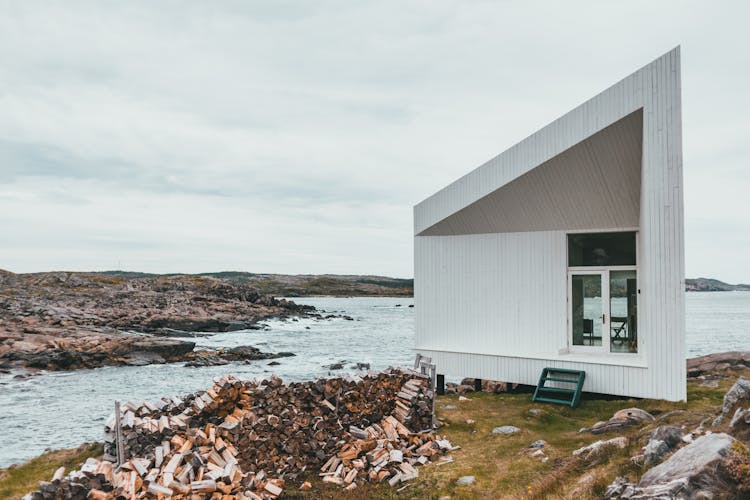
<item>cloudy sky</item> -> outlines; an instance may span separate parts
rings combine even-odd
[[[56,2],[0,0],[0,267],[14,271],[127,269],[156,272],[246,271],[293,273],[373,273],[407,277],[412,275],[412,205],[678,44],[682,45],[687,275],[716,277],[731,282],[750,282],[750,163],[750,50],[748,2],[546,2],[388,1]]]

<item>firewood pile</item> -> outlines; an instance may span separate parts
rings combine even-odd
[[[364,429],[350,427],[349,433],[353,438],[342,446],[337,454],[329,459],[321,468],[321,475],[323,482],[336,484],[352,490],[364,482],[379,483],[385,480],[392,486],[419,477],[419,472],[415,467],[435,460],[445,453],[460,448],[432,433],[412,433],[398,420],[392,416],[388,416],[379,424],[374,424]]]
[[[116,417],[112,416],[105,425],[105,454],[103,460],[89,459],[80,470],[66,476],[59,470],[51,483],[42,483],[39,490],[29,496],[33,499],[64,498],[231,498],[271,499],[281,495],[286,484],[293,484],[303,490],[311,487],[310,483],[301,483],[301,473],[319,471],[323,481],[351,488],[366,482],[387,482],[392,485],[417,477],[416,466],[425,464],[454,448],[446,441],[431,433],[433,392],[426,376],[410,371],[391,369],[384,372],[360,377],[324,379],[314,381],[284,384],[276,377],[260,381],[240,381],[230,376],[217,379],[211,389],[179,398],[165,398],[155,403],[127,403],[120,406],[120,426],[124,464],[116,467]]]

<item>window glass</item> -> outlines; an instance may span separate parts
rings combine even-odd
[[[613,233],[592,233],[568,234],[568,254],[570,267],[585,266],[617,266],[636,265],[636,241],[635,232],[617,232]]]
[[[610,271],[610,344],[610,351],[636,353],[637,349],[637,282],[635,269],[628,271]]]
[[[573,274],[571,278],[572,318],[572,343],[576,346],[602,346],[603,309],[602,286],[602,274]]]

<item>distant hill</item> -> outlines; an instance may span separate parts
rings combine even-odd
[[[728,284],[718,280],[709,278],[697,278],[693,279],[685,279],[686,287],[686,291],[750,291],[750,284],[738,284],[736,285]]]
[[[232,282],[251,285],[263,294],[291,297],[312,296],[413,296],[413,279],[405,279],[371,275],[335,275],[331,274],[315,275],[290,275],[254,273],[231,271],[192,274],[188,276],[204,276],[222,279]],[[184,274],[166,274],[162,275],[118,270],[100,272],[99,274],[128,278],[141,278],[161,276],[180,276]]]
[[[263,294],[291,297],[314,296],[413,296],[414,279],[397,278],[373,275],[339,275],[331,274],[309,275],[290,275],[228,271],[191,274],[176,273],[166,274],[145,273],[132,271],[113,270],[91,273],[119,277],[128,279],[137,278],[187,276],[203,276],[223,279],[231,282],[251,285]],[[729,284],[716,279],[699,277],[685,280],[685,291],[750,291],[750,284]]]

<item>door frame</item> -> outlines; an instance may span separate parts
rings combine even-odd
[[[567,274],[566,286],[567,348],[569,352],[588,353],[604,353],[619,356],[634,356],[643,355],[644,347],[642,335],[640,307],[641,301],[640,242],[640,229],[636,227],[626,227],[628,228],[605,229],[570,230],[565,232],[566,250],[566,264],[569,264],[568,241],[569,235],[576,234],[635,232],[635,246],[636,256],[635,265],[613,266],[566,266]],[[607,295],[606,306],[602,304],[602,314],[606,310],[607,343],[605,347],[604,334],[601,347],[593,346],[573,346],[572,339],[572,302],[571,298],[572,286],[571,274],[596,274],[602,272],[602,295],[604,295],[604,286],[606,285]],[[637,288],[637,301],[639,308],[636,318],[636,330],[638,334],[638,349],[636,353],[611,353],[611,342],[608,337],[611,333],[609,324],[611,299],[609,295],[610,271],[632,271],[636,272]],[[605,302],[603,296],[601,301]]]
[[[610,307],[609,294],[609,268],[589,267],[582,267],[580,268],[569,268],[567,279],[567,299],[568,348],[570,352],[589,353],[609,353],[609,311]],[[573,345],[573,328],[572,323],[573,313],[572,309],[573,305],[572,296],[572,279],[573,275],[599,275],[601,282],[600,288],[601,290],[601,308],[604,319],[601,324],[602,340],[602,346]]]
[[[638,266],[606,266],[602,267],[584,266],[569,267],[567,277],[567,312],[568,348],[569,352],[590,353],[611,353],[611,329],[610,325],[611,317],[610,271],[635,271],[637,280],[639,280]],[[572,330],[572,279],[572,275],[600,275],[602,282],[601,286],[602,294],[602,314],[606,315],[602,325],[602,346],[589,346],[573,345]],[[640,314],[636,315],[636,331],[640,332]],[[635,355],[638,353],[625,353],[617,352],[616,355]],[[640,285],[638,285],[638,297],[640,301]],[[639,353],[641,348],[639,343]]]

